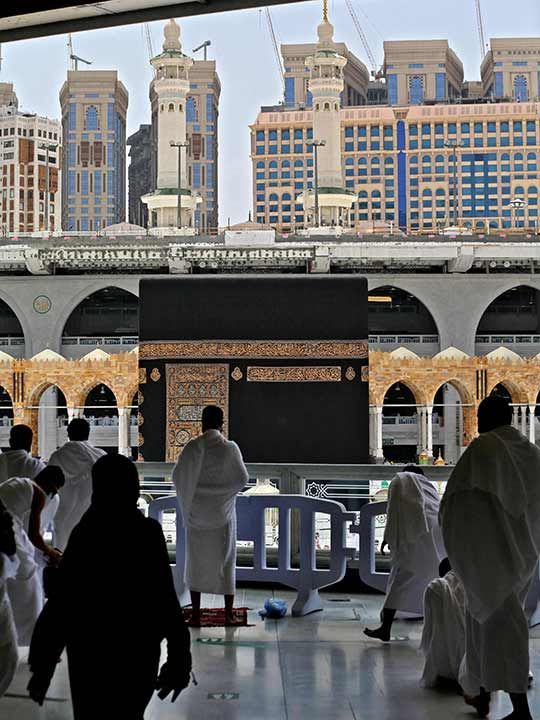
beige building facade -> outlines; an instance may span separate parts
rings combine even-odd
[[[106,226],[126,220],[126,119],[128,103],[128,93],[115,71],[88,70],[74,71],[70,70],[60,92],[60,99],[64,142],[62,156],[63,177],[62,186],[62,228],[68,231],[98,231]]]
[[[495,38],[490,40],[490,47],[481,65],[481,75],[485,97],[498,100],[503,99],[523,102],[540,100],[540,38],[530,38]]]
[[[62,136],[60,121],[19,111],[17,97],[12,83],[0,83],[0,227],[4,233],[51,231],[60,229],[61,205],[60,179],[61,175],[60,165]]]

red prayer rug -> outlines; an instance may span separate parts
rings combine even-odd
[[[224,608],[205,608],[201,610],[201,618],[200,627],[225,627],[225,612]],[[246,607],[234,608],[235,626],[249,626],[247,613],[249,608]],[[192,612],[192,608],[184,608],[182,610],[185,621],[189,624]]]

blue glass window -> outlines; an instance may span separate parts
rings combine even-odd
[[[256,140],[259,141],[264,141],[265,137],[265,132],[261,130],[257,130],[259,131],[256,131]]]
[[[409,78],[409,102],[412,104],[419,104],[423,101],[424,97],[424,92],[423,81],[420,76],[413,76]]]
[[[345,150],[346,152],[350,152],[354,151],[354,142],[345,142]]]
[[[352,126],[346,126],[345,129],[344,133],[345,137],[349,138],[354,137],[354,127]]]
[[[482,133],[483,131],[483,123],[479,122],[475,122],[474,125],[474,132],[477,133]]]
[[[88,172],[87,170],[83,170],[82,172],[81,170],[81,194],[84,195],[88,195],[89,190],[88,177]]]
[[[370,133],[371,137],[379,137],[380,135],[380,130],[379,126],[375,125],[372,125],[370,129]]]
[[[294,132],[294,138],[295,140],[299,139],[302,140],[303,138],[303,130],[301,129],[295,129]]]
[[[527,79],[525,75],[517,75],[514,79],[514,97],[516,101],[521,102],[526,102],[529,98]]]
[[[446,100],[446,73],[436,73],[436,100]]]
[[[455,123],[451,122],[453,123],[448,123],[448,133],[449,135],[453,135],[456,134],[457,130],[457,126],[456,123]]]
[[[290,140],[290,131],[289,129],[285,129],[281,131],[281,136],[283,142],[285,140],[288,141]]]
[[[383,136],[387,138],[392,138],[393,136],[393,127],[388,125],[385,125],[383,129]]]
[[[495,133],[496,131],[496,123],[494,122],[488,122],[487,125],[487,129],[488,133]]]
[[[284,95],[285,105],[289,107],[294,106],[295,102],[295,82],[294,77],[285,77],[285,90]]]
[[[431,133],[431,128],[430,124],[426,123],[422,124],[422,135],[430,135]]]
[[[270,145],[269,148],[269,154],[277,154],[277,145]]]
[[[462,122],[461,125],[461,133],[469,133],[470,131],[470,123],[466,122]]]
[[[503,97],[503,73],[499,71],[495,72],[495,76],[494,91],[495,97],[499,98]]]
[[[377,151],[380,150],[380,142],[378,141],[373,141],[372,140],[370,149],[373,151]]]
[[[418,136],[418,126],[416,125],[409,125],[409,135],[412,136]]]
[[[513,124],[513,128],[514,132],[518,132],[521,133],[522,131],[522,122],[520,121],[514,121]]]
[[[295,143],[294,146],[294,152],[297,153],[302,153],[303,151],[303,144],[301,143]]]
[[[69,130],[75,130],[76,128],[76,104],[74,103],[70,103],[69,106],[68,122],[68,126]]]
[[[256,155],[261,155],[265,154],[265,151],[264,146],[256,146]]]
[[[186,118],[187,122],[191,122],[193,123],[197,122],[197,110],[195,98],[190,96],[186,98]],[[260,130],[257,134],[257,139],[259,139],[259,134]],[[262,139],[264,139],[264,132],[262,132]]]
[[[269,140],[273,141],[277,141],[277,131],[275,130],[270,130],[268,134],[269,136]]]
[[[366,126],[358,126],[358,136],[362,137],[366,137],[367,133],[367,129]]]
[[[367,149],[367,142],[365,141],[359,141],[357,144],[357,149],[360,151],[366,151]]]
[[[91,105],[86,109],[85,122],[85,130],[92,131],[99,130],[98,119],[98,112],[96,106]]]

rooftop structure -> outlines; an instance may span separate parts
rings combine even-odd
[[[64,143],[62,157],[63,176],[62,193],[62,227],[69,231],[96,231],[108,225],[125,220],[126,212],[126,118],[128,103],[128,92],[119,79],[116,71],[70,70],[60,92]]]
[[[389,104],[398,106],[422,104],[427,101],[451,101],[461,96],[461,89],[464,77],[462,62],[450,47],[447,40],[401,40],[397,41],[384,41],[384,61],[383,70],[387,83]]]
[[[502,99],[523,102],[534,100],[540,100],[540,88],[538,72],[540,65],[540,38],[536,37],[524,38],[494,38],[490,40],[490,47],[482,63],[481,72],[484,96],[498,100]]]

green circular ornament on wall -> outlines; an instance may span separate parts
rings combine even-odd
[[[52,306],[52,302],[48,296],[44,295],[38,295],[33,301],[33,308],[36,313],[41,314],[45,314],[50,311]]]

